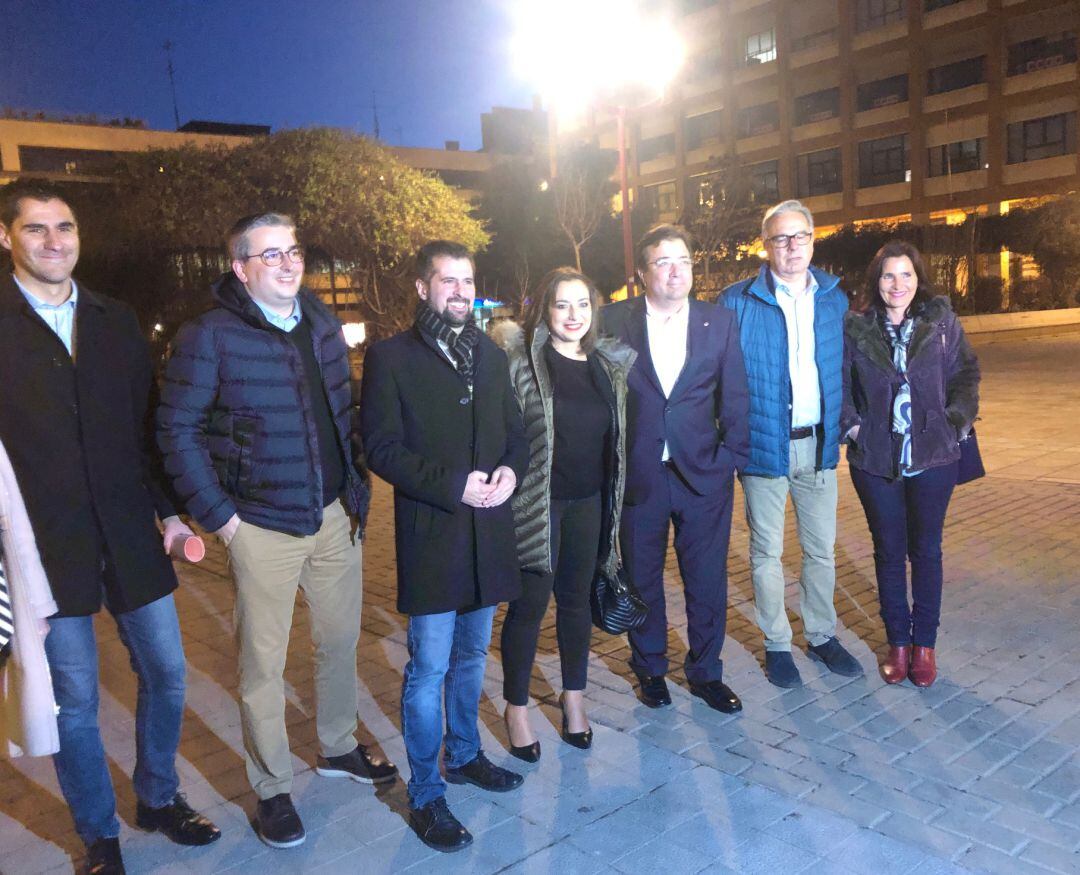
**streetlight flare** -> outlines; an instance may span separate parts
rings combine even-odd
[[[583,111],[593,99],[610,99],[626,90],[642,92],[647,100],[658,97],[680,69],[685,58],[685,49],[681,38],[670,21],[656,14],[643,14],[640,4],[634,0],[552,0],[546,3],[522,0],[514,8],[516,21],[511,49],[520,73],[563,115]]]

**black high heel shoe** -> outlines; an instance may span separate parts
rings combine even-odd
[[[587,750],[591,748],[593,739],[593,732],[591,727],[583,732],[570,733],[568,729],[568,720],[561,697],[560,698],[560,706],[563,707],[561,736],[564,741],[572,746],[582,750]]]
[[[540,743],[538,740],[529,745],[523,746],[517,746],[513,745],[510,731],[509,724],[504,715],[504,724],[506,728],[510,751],[511,755],[523,761],[530,763],[536,763],[540,759],[541,753]]]

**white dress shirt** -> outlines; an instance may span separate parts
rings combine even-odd
[[[784,315],[787,331],[789,372],[792,392],[791,429],[816,425],[821,422],[821,397],[818,371],[815,356],[814,313],[814,297],[819,285],[808,270],[806,286],[801,292],[795,293],[776,275],[772,273],[777,301]]]
[[[682,370],[685,363],[687,346],[689,306],[685,300],[677,312],[669,314],[656,311],[646,298],[646,320],[647,334],[651,359],[665,397],[669,397]],[[662,461],[667,461],[670,457],[668,445],[665,441],[662,454]]]
[[[74,356],[73,346],[74,342],[75,316],[78,297],[78,291],[75,281],[71,280],[71,294],[62,304],[54,305],[45,302],[32,293],[12,274],[13,279],[24,297],[37,315],[49,326],[62,342],[70,355]]]

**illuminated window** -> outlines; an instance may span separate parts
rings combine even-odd
[[[749,65],[763,63],[775,60],[777,56],[776,50],[775,29],[771,29],[747,36],[745,42],[745,63]]]

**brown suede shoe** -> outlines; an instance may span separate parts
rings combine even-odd
[[[918,687],[930,687],[936,679],[937,673],[934,648],[919,646],[914,646],[909,673],[910,680]]]
[[[897,646],[890,645],[887,657],[880,668],[883,678],[887,684],[899,684],[908,676],[911,658],[911,645]]]

